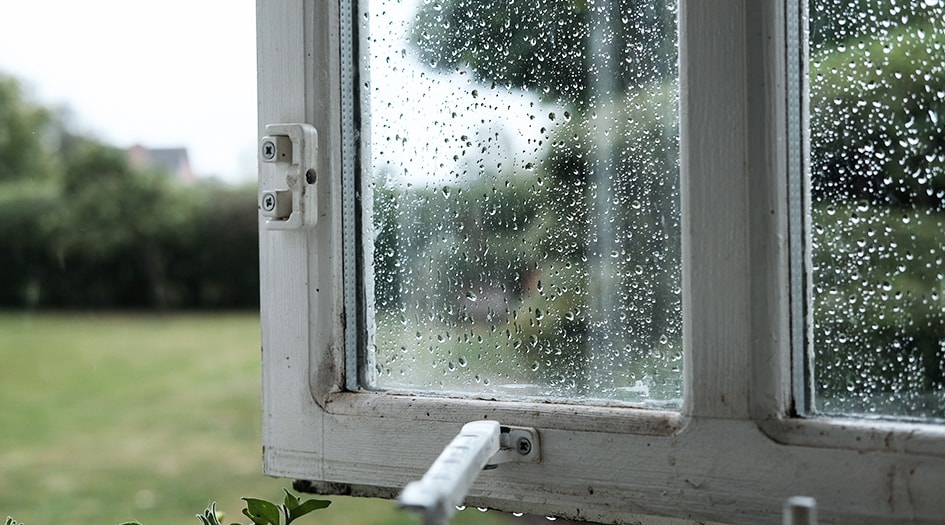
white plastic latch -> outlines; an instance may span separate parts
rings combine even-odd
[[[259,155],[263,163],[275,163],[279,174],[275,179],[276,188],[260,188],[259,209],[266,219],[265,224],[266,229],[295,229],[314,226],[317,221],[317,174],[316,170],[317,156],[317,132],[313,126],[302,123],[266,125],[266,135],[259,140]],[[280,185],[284,179],[284,186]]]
[[[513,462],[537,463],[541,461],[538,432],[534,428],[501,426],[497,421],[478,421],[465,424],[461,431],[442,452],[420,481],[410,482],[398,497],[398,503],[401,507],[422,513],[424,525],[445,525],[465,498],[469,489],[481,471],[496,468],[499,464]]]

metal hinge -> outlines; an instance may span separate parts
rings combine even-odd
[[[424,525],[445,525],[465,498],[470,487],[481,471],[495,468],[500,464],[515,462],[522,463],[539,463],[541,459],[539,437],[535,428],[503,426],[495,421],[477,421],[466,424],[459,433],[442,452],[420,481],[409,482],[398,498],[398,503],[401,507],[422,513]]]
[[[265,228],[276,230],[295,229],[314,226],[317,222],[317,178],[316,166],[318,154],[317,133],[313,126],[300,123],[266,125],[266,135],[260,139],[259,154],[263,163],[274,163],[282,176],[275,177],[275,188],[263,188],[260,183],[259,208],[265,220]]]

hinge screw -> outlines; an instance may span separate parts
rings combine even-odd
[[[263,207],[265,211],[270,212],[274,210],[276,206],[276,200],[275,196],[271,193],[266,193],[263,197]]]
[[[530,440],[524,437],[520,437],[517,441],[516,446],[517,450],[520,454],[524,456],[529,454],[532,449],[532,445]]]
[[[276,153],[276,148],[274,142],[268,140],[263,143],[262,148],[262,154],[265,160],[274,160]]]

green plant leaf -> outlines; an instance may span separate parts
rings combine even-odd
[[[296,519],[316,510],[319,510],[328,507],[331,503],[331,501],[325,500],[309,499],[288,512],[287,521],[287,525]]]
[[[300,498],[290,493],[287,489],[283,489],[284,493],[285,491],[284,505],[290,512],[299,506],[301,502]]]
[[[279,525],[280,519],[280,512],[279,507],[269,501],[252,498],[242,498],[246,503],[247,507],[243,510],[243,514],[252,520],[255,525]]]
[[[271,522],[267,519],[263,517],[256,517],[251,514],[249,510],[244,508],[242,511],[243,514],[249,518],[256,525],[271,525]]]

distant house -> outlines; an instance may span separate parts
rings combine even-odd
[[[198,178],[191,168],[186,148],[149,148],[139,145],[135,145],[127,149],[128,160],[133,167],[144,169],[157,169],[167,173],[180,183],[187,185],[196,183]]]

